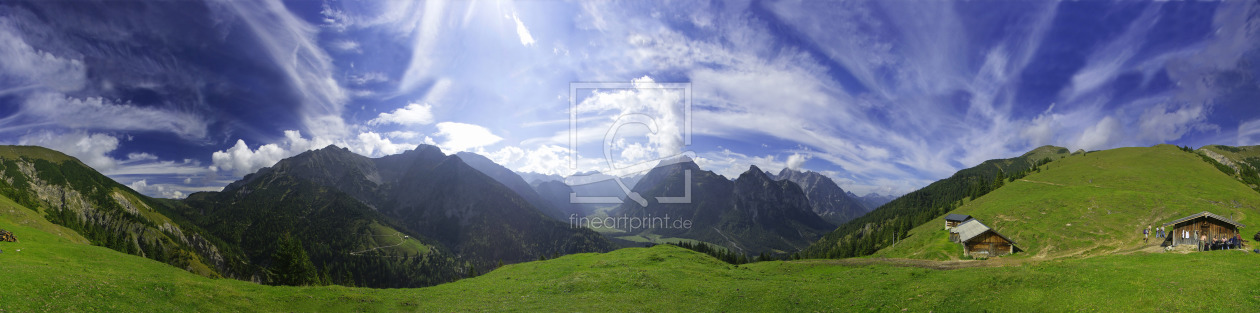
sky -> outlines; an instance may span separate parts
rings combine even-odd
[[[1090,150],[1163,144],[1190,145],[1260,145],[1260,5],[1253,1],[1204,2],[880,1],[518,1],[223,1],[0,1],[0,144],[38,145],[65,152],[138,191],[156,197],[180,198],[197,191],[216,191],[244,175],[307,150],[336,145],[369,157],[396,154],[427,143],[450,153],[466,151],[482,154],[516,171],[559,175],[630,168],[688,154],[702,167],[733,179],[753,165],[773,173],[785,168],[821,172],[852,193],[904,194],[989,159],[1014,157],[1043,144]]]

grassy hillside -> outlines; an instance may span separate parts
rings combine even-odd
[[[1031,308],[1048,311],[1251,311],[1260,306],[1260,298],[1250,288],[1260,276],[1253,268],[1260,256],[1234,251],[1187,254],[1140,254],[1060,261],[1028,262],[1015,266],[990,268],[986,262],[912,262],[865,259],[770,262],[733,266],[695,252],[667,245],[648,248],[629,248],[602,254],[575,254],[551,260],[508,265],[482,276],[432,287],[413,289],[372,289],[340,287],[290,287],[264,286],[242,281],[201,277],[155,261],[81,243],[45,231],[38,220],[15,223],[15,219],[37,217],[6,213],[0,216],[0,227],[18,234],[19,243],[0,243],[0,261],[5,271],[0,277],[0,290],[6,290],[0,308],[4,311],[335,311],[745,311],[1026,311]],[[28,210],[0,199],[0,212]],[[1185,269],[1194,268],[1192,277]]]
[[[195,227],[179,223],[167,216],[163,202],[146,197],[103,175],[74,158],[47,148],[31,146],[0,146],[0,193],[12,202],[36,210],[24,215],[33,216],[60,226],[65,231],[70,231],[96,245],[165,262],[205,276],[216,277],[237,260],[229,247],[219,247],[209,240]]]
[[[1015,241],[1025,252],[1012,258],[1044,258],[1103,255],[1151,248],[1157,243],[1153,236],[1150,244],[1143,244],[1141,230],[1148,225],[1155,227],[1178,218],[1203,211],[1210,211],[1248,225],[1256,225],[1260,214],[1260,194],[1219,171],[1196,155],[1171,146],[1163,145],[1149,148],[1124,148],[1071,156],[1054,162],[1038,173],[1034,173],[963,205],[950,213],[971,215]],[[909,231],[909,236],[892,247],[877,252],[874,256],[938,259],[961,257],[961,246],[948,242],[942,216]],[[1256,231],[1254,227],[1242,228],[1246,239]]]
[[[1217,145],[1209,145],[1194,151],[1203,155],[1206,161],[1214,165],[1223,172],[1232,176],[1246,184],[1254,190],[1260,191],[1260,146],[1249,146],[1237,147]]]
[[[1027,174],[1036,172],[1046,164],[1069,156],[1069,149],[1053,146],[1042,146],[1015,158],[989,160],[973,167],[961,170],[948,178],[937,181],[923,188],[902,196],[860,217],[845,223],[799,254],[805,258],[839,258],[869,255],[890,246],[907,235],[913,228],[945,215],[949,211],[956,209],[963,203],[982,196],[1001,187],[1011,178],[1021,178]]]

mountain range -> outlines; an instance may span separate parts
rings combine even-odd
[[[814,212],[832,224],[839,225],[866,213],[870,210],[862,203],[860,199],[845,191],[832,180],[821,174],[813,171],[802,172],[785,168],[772,179],[790,181],[798,185],[805,193]]]
[[[821,235],[833,229],[834,225],[818,216],[800,187],[789,181],[775,181],[754,165],[733,181],[710,171],[701,170],[692,160],[682,160],[671,164],[657,166],[646,174],[632,190],[648,200],[646,207],[635,201],[626,201],[608,214],[615,218],[667,218],[684,220],[690,223],[688,228],[666,227],[628,229],[626,234],[642,236],[649,235],[694,240],[716,244],[738,253],[753,255],[764,253],[780,254],[794,252],[807,246]],[[689,195],[690,199],[683,203],[660,202],[658,197],[676,197]]]
[[[183,200],[151,199],[109,179],[75,159],[55,151],[34,147],[4,147],[0,152],[4,182],[0,192],[27,207],[39,209],[53,221],[83,234],[93,243],[172,264],[208,276],[222,276],[275,284],[335,284],[380,287],[410,287],[431,285],[477,274],[479,269],[573,253],[609,251],[617,246],[594,231],[569,225],[548,216],[515,191],[463,162],[459,156],[444,154],[434,146],[425,146],[400,154],[373,159],[331,146],[299,154],[231,183],[219,192],[198,192]],[[286,279],[295,270],[303,276],[300,280]]]
[[[622,177],[622,181],[651,202],[645,207],[634,201],[597,205],[571,203],[569,195],[627,197],[611,176],[592,172],[570,178],[574,185],[538,174],[531,185],[520,175],[472,152],[447,155],[435,146],[422,145],[411,151],[373,159],[333,146],[302,153],[247,175],[217,192],[197,192],[182,200],[152,199],[139,194],[59,152],[35,147],[4,147],[0,152],[5,180],[4,195],[28,207],[42,208],[52,221],[78,231],[94,243],[176,265],[207,276],[221,276],[274,284],[334,284],[379,287],[410,287],[431,285],[469,276],[505,263],[515,263],[573,253],[609,251],[618,247],[610,239],[590,229],[571,224],[571,219],[597,213],[607,216],[669,217],[687,221],[689,227],[629,229],[613,236],[650,236],[715,243],[740,254],[790,254],[806,247],[839,224],[865,213],[865,206],[822,174],[787,170],[771,176],[754,166],[734,180],[703,170],[689,160],[659,166],[644,174]],[[656,197],[677,197],[690,187],[692,203],[660,203]],[[693,174],[688,188],[685,174],[689,171]]]

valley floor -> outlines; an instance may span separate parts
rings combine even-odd
[[[936,311],[1198,311],[1243,312],[1260,310],[1260,271],[1255,270],[1260,255],[1235,251],[1182,254],[1169,253],[1128,255],[1032,262],[990,268],[985,261],[940,262],[915,260],[884,260],[871,258],[755,263],[736,267],[695,252],[671,246],[623,249],[603,254],[577,254],[546,261],[508,265],[479,277],[421,289],[375,289],[338,287],[273,287],[226,279],[208,279],[157,262],[71,241],[12,219],[0,218],[0,228],[16,232],[21,243],[0,243],[0,292],[0,312],[56,311],[500,311]]]

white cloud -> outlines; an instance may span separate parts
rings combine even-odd
[[[666,89],[649,77],[645,76],[631,81],[635,89],[616,89],[608,91],[596,91],[576,105],[578,117],[594,115],[613,121],[622,118],[631,118],[637,115],[645,117],[647,120],[626,119],[624,125],[643,123],[653,123],[657,128],[655,133],[645,133],[651,147],[644,147],[645,150],[655,151],[658,158],[670,157],[682,152],[684,145],[683,131],[684,123],[684,93],[678,89]],[[601,139],[613,124],[608,124],[578,132],[583,139],[590,140]],[[617,129],[618,134],[634,134],[635,131],[642,132],[649,128],[641,127],[626,127]]]
[[[701,153],[693,160],[701,169],[712,171],[729,179],[736,179],[741,174],[749,170],[749,165],[755,165],[762,170],[776,173],[780,170],[786,167],[786,163],[776,159],[774,155],[768,155],[757,157],[731,151],[728,148],[720,151]]]
[[[368,125],[381,125],[388,124],[411,125],[426,125],[434,122],[434,117],[431,111],[432,107],[428,104],[411,103],[406,106],[395,110],[391,112],[379,113],[378,117],[367,122]]]
[[[268,144],[260,146],[256,149],[250,149],[244,140],[238,140],[235,145],[225,151],[217,151],[212,154],[212,160],[214,169],[225,171],[230,171],[237,176],[243,176],[253,172],[261,168],[270,166],[282,159],[293,155],[292,153],[276,144]]]
[[[1084,130],[1075,142],[1074,147],[1078,147],[1079,149],[1092,150],[1102,149],[1110,146],[1118,139],[1122,131],[1121,126],[1118,120],[1111,116],[1106,116],[1100,120],[1094,125]]]
[[[221,191],[223,187],[196,187],[183,185],[160,183],[151,183],[146,179],[139,179],[126,185],[135,191],[153,197],[175,199],[183,199],[193,192],[210,191]],[[192,181],[186,180],[185,185]]]
[[[487,146],[502,141],[501,137],[495,135],[487,129],[481,126],[470,124],[451,122],[442,122],[435,125],[439,131],[434,135],[446,139],[437,145],[449,153],[464,151],[470,151],[470,149]]]
[[[412,131],[392,131],[384,134],[386,136],[391,138],[400,139],[410,139],[417,138],[420,134],[416,132]]]
[[[389,139],[380,137],[382,136],[374,132],[364,132],[357,135],[357,145],[352,145],[350,148],[352,151],[365,156],[380,156],[398,154],[414,148],[418,146],[414,144],[394,143]]]
[[[16,28],[13,21],[7,18],[0,18],[0,77],[8,77],[27,84],[44,87],[63,92],[75,91],[82,88],[86,80],[86,67],[83,62],[77,59],[56,56],[49,52],[37,50],[31,46],[22,38],[21,31]],[[2,88],[7,89],[18,86],[10,85]]]
[[[363,74],[357,75],[353,75],[349,77],[349,82],[354,85],[362,85],[371,84],[388,81],[388,77],[386,74],[379,72],[368,72]]]
[[[535,45],[535,40],[529,31],[524,24],[520,19],[514,11],[512,17],[515,22],[517,35],[519,36],[521,44],[524,46],[529,47]]]
[[[338,40],[331,43],[330,42],[330,46],[335,49],[343,52],[354,53],[362,53],[361,44],[355,41],[351,40]]]
[[[129,153],[123,160],[112,158],[109,153],[116,151],[122,142],[119,138],[105,134],[78,131],[67,133],[40,132],[24,136],[19,139],[18,144],[25,145],[36,145],[59,151],[76,158],[101,173],[117,181],[123,182],[133,179],[137,176],[146,177],[129,184],[133,189],[146,195],[170,198],[181,198],[191,191],[214,191],[222,187],[192,187],[193,177],[208,174],[209,171],[194,160],[172,161],[163,161],[153,154],[142,152]],[[151,179],[184,176],[184,185],[168,184],[150,184]]]
[[[170,188],[170,185],[162,184],[158,184],[152,185],[148,184],[147,179],[143,179],[133,182],[127,185],[133,190],[148,195],[154,195],[162,198],[181,199],[187,197],[182,191]]]
[[[484,151],[478,153],[484,155],[499,164],[519,172],[529,172],[552,175],[568,176],[578,172],[570,168],[570,152],[568,148],[556,145],[542,145],[536,148],[528,150],[513,146],[504,147],[494,152],[485,153]],[[590,170],[597,168],[593,166],[584,167],[579,168]]]
[[[301,153],[306,151],[318,149],[333,145],[346,148],[355,153],[370,157],[378,157],[395,154],[413,149],[418,145],[409,143],[396,143],[378,133],[369,131],[359,133],[356,137],[341,139],[333,139],[322,137],[306,138],[299,131],[293,130],[284,131],[284,139],[278,142],[261,145],[256,148],[251,149],[244,140],[238,140],[232,147],[212,153],[212,171],[228,171],[237,176],[242,176],[256,171],[261,168],[271,166],[281,160]]]
[[[794,153],[786,159],[786,167],[793,170],[801,170],[801,166],[811,157],[807,154]]]
[[[1241,123],[1238,127],[1237,134],[1238,137],[1236,144],[1240,146],[1260,145],[1260,119],[1255,119]]]
[[[1203,106],[1192,105],[1170,110],[1166,104],[1160,104],[1148,108],[1139,119],[1138,133],[1144,139],[1162,143],[1181,138],[1184,134],[1193,129],[1200,129],[1214,127],[1214,125],[1206,125],[1207,113]]]
[[[411,47],[412,54],[408,66],[403,75],[397,91],[401,93],[409,92],[420,86],[428,77],[430,71],[433,66],[434,50],[438,47],[437,43],[442,33],[441,27],[446,16],[444,12],[447,3],[443,1],[426,1],[422,3],[410,1],[387,1],[387,6],[382,17],[382,22],[390,24],[395,32],[406,34],[412,38]]]
[[[38,93],[27,98],[19,114],[23,116],[69,128],[135,131],[161,131],[170,132],[185,138],[198,139],[207,136],[207,123],[199,116],[193,113],[134,106],[129,104],[124,104],[97,97],[81,99],[70,97],[57,93]]]
[[[18,144],[23,145],[36,145],[59,151],[76,158],[97,170],[109,170],[115,168],[120,162],[107,154],[117,149],[120,143],[119,139],[110,135],[80,131],[61,134],[49,132],[40,132],[20,137]]]
[[[348,14],[343,11],[332,8],[328,3],[324,3],[321,11],[320,12],[323,17],[323,27],[329,28],[339,32],[344,32],[349,26],[353,24],[352,18]]]
[[[261,1],[221,1],[212,3],[211,8],[219,13],[226,13],[239,18],[258,40],[265,54],[283,72],[287,84],[300,98],[301,108],[298,112],[304,127],[316,137],[345,137],[349,130],[341,117],[343,106],[350,97],[332,76],[334,68],[332,60],[315,41],[320,28],[311,25],[295,15],[279,0]]]

